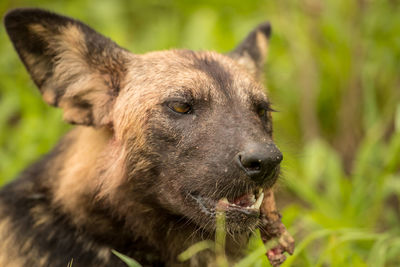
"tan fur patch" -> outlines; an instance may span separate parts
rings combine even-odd
[[[266,36],[262,33],[259,31],[257,31],[256,36],[256,44],[261,55],[261,60],[263,61],[265,60],[267,56],[268,46],[268,40]]]
[[[99,182],[96,178],[98,169],[96,168],[100,156],[111,137],[111,133],[105,129],[97,129],[81,126],[83,127],[76,127],[73,131],[68,134],[67,139],[72,138],[75,142],[68,148],[67,152],[58,159],[60,166],[64,167],[59,171],[60,179],[54,182],[54,200],[57,204],[61,204],[64,209],[70,214],[79,214],[84,217],[86,214],[84,210],[85,205],[83,196],[94,191]],[[82,219],[78,216],[74,218],[78,221]],[[56,161],[55,165],[59,165]]]
[[[13,251],[15,250],[9,249],[15,246],[14,243],[15,242],[14,238],[15,238],[12,234],[10,225],[11,226],[12,225],[10,219],[6,217],[3,217],[0,221],[0,250],[3,251],[7,251],[7,253],[0,253],[0,266],[9,266],[14,267],[24,266],[24,261],[18,257],[23,255],[21,255],[17,256]],[[4,211],[0,208],[0,214],[4,215]],[[25,241],[28,242],[30,241]]]

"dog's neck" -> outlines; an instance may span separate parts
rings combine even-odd
[[[74,219],[79,221],[81,216],[87,216],[83,209],[87,204],[88,198],[92,198],[96,188],[98,173],[97,165],[99,164],[99,156],[108,145],[110,138],[110,134],[104,130],[99,130],[88,127],[76,127],[65,136],[58,145],[59,154],[51,160],[48,166],[55,177],[51,177],[50,183],[54,198],[53,200],[57,206],[60,206],[64,212],[78,216]]]

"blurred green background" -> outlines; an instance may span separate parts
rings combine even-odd
[[[279,1],[257,0],[252,1],[228,0],[215,1],[153,0],[144,1],[114,0],[79,0],[57,1],[1,0],[0,13],[2,17],[8,9],[22,6],[41,7],[80,19],[135,53],[172,48],[186,48],[201,50],[229,51],[258,23],[269,19],[273,27],[269,59],[265,69],[266,83],[274,106],[279,112],[274,114],[276,140],[284,153],[283,172],[279,187],[278,202],[283,214],[283,220],[297,241],[296,255],[290,257],[284,266],[400,266],[400,0],[331,0]],[[0,185],[10,181],[27,165],[48,151],[69,128],[61,119],[61,111],[45,105],[30,79],[1,26],[0,37]],[[260,244],[254,241],[252,250],[241,266],[268,266]]]

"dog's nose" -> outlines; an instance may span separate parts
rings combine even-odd
[[[250,178],[259,183],[262,183],[266,179],[270,177],[270,175],[281,161],[283,158],[282,154],[276,146],[272,143],[268,143],[267,145],[263,144],[254,144],[248,145],[244,151],[240,152],[236,155],[236,162],[240,168],[242,168]]]

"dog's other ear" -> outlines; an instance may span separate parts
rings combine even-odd
[[[108,38],[104,37],[86,25],[78,21],[46,11],[38,9],[16,9],[9,12],[4,19],[4,23],[9,36],[20,57],[35,83],[40,90],[45,101],[51,105],[63,108],[64,119],[70,123],[87,125],[102,126],[111,124],[111,108],[119,92],[122,80],[126,71],[126,64],[128,57],[128,52],[118,46]]]
[[[257,79],[259,79],[263,71],[264,63],[266,59],[268,48],[268,44],[271,33],[271,26],[269,22],[264,22],[256,27],[253,31],[249,33],[247,37],[235,49],[228,54],[232,58],[245,68]]]

